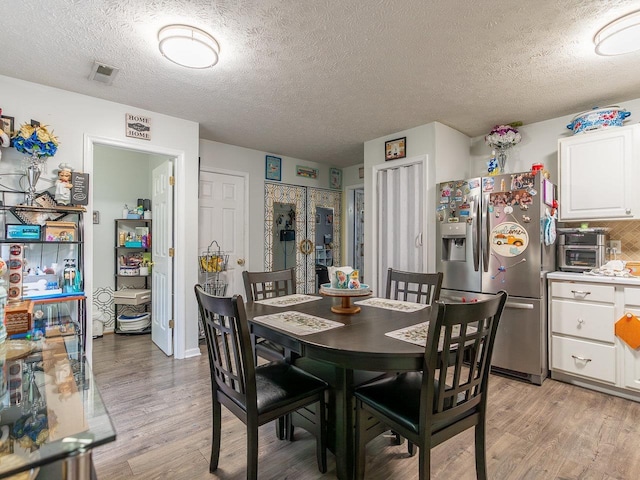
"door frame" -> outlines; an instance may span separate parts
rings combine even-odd
[[[367,273],[373,293],[379,296],[384,296],[383,285],[377,285],[378,273],[378,196],[379,186],[377,180],[377,176],[379,171],[395,169],[421,163],[423,170],[423,192],[425,205],[423,223],[425,230],[434,222],[429,223],[432,208],[429,199],[429,195],[433,193],[433,189],[429,188],[428,155],[424,154],[405,159],[374,165],[371,170],[371,185],[373,185],[371,203],[371,230],[373,234],[371,240],[372,263],[367,267]],[[425,271],[431,271],[434,267],[430,258],[429,252],[433,241],[430,234],[423,233],[423,245],[424,253],[423,260]]]
[[[176,180],[174,194],[174,227],[175,231],[174,244],[175,250],[173,280],[174,301],[173,306],[174,329],[173,342],[174,358],[179,359],[199,355],[201,351],[186,351],[186,340],[187,300],[186,295],[176,295],[176,285],[185,284],[185,279],[191,277],[190,271],[194,269],[190,264],[196,261],[188,258],[186,215],[176,216],[175,211],[187,211],[188,207],[180,192],[187,187],[184,183],[186,164],[184,151],[153,145],[145,145],[111,138],[85,134],[84,139],[83,166],[84,172],[89,174],[90,182],[89,201],[87,207],[87,212],[93,212],[93,189],[92,184],[95,180],[93,175],[94,169],[94,146],[99,145],[135,151],[141,153],[163,155],[174,158],[174,175]],[[86,358],[92,363],[92,339],[93,285],[93,262],[88,260],[93,258],[93,223],[84,221],[84,241],[85,268],[84,287],[86,295],[86,310],[87,314],[86,331]]]
[[[249,237],[249,192],[250,188],[249,183],[250,178],[249,173],[245,172],[213,167],[203,167],[201,163],[198,173],[198,202],[199,200],[200,172],[204,172],[225,175],[237,176],[243,178],[245,183],[244,194],[244,199],[243,226],[245,234],[244,235],[244,266],[237,265],[242,270],[246,270],[250,262]]]
[[[344,199],[345,209],[343,225],[344,225],[344,245],[343,249],[345,254],[343,264],[352,265],[356,262],[351,261],[355,259],[354,244],[354,240],[355,230],[354,226],[355,212],[355,205],[354,192],[357,190],[364,190],[364,183],[361,184],[346,186],[344,194],[346,198]]]

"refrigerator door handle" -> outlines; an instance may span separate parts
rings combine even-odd
[[[489,230],[489,195],[485,194],[483,199],[482,216],[482,236],[484,241],[483,246],[482,256],[484,272],[488,272],[489,262],[489,243],[490,239]]]
[[[480,233],[478,229],[478,223],[480,216],[480,197],[475,200],[474,216],[472,224],[472,243],[474,266],[474,270],[479,272],[479,242],[479,237]]]
[[[533,310],[534,307],[533,304],[527,303],[517,302],[513,302],[507,301],[505,305],[505,308],[523,309],[528,310]]]

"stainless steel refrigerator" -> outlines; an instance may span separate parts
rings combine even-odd
[[[509,297],[498,329],[493,356],[493,369],[539,384],[546,378],[548,370],[546,272],[555,270],[555,247],[553,243],[551,212],[556,188],[539,173],[524,172],[440,183],[436,191],[436,269],[444,273],[442,299],[469,301],[502,290],[508,291]]]

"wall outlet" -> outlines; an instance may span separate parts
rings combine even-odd
[[[609,248],[610,253],[620,254],[622,253],[621,240],[609,240],[608,243],[607,247]]]

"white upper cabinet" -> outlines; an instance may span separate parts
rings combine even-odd
[[[569,221],[599,219],[640,219],[640,198],[637,192],[637,186],[640,179],[640,124],[626,126],[586,133],[567,138],[560,139],[558,143],[559,167],[559,212],[561,221]]]

